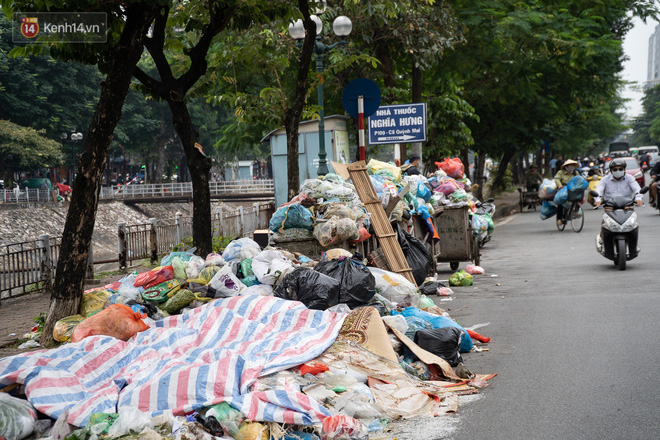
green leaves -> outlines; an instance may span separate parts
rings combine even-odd
[[[61,157],[60,144],[44,137],[34,129],[18,125],[5,120],[0,120],[0,162],[3,164],[3,168],[15,170],[44,168],[59,165],[61,162]]]

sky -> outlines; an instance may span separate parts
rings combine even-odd
[[[631,119],[643,113],[642,104],[642,99],[643,95],[642,88],[643,84],[647,79],[648,47],[648,42],[649,38],[653,33],[658,22],[649,19],[646,24],[641,20],[635,17],[634,22],[634,27],[629,31],[624,40],[624,52],[630,59],[624,63],[624,69],[623,76],[624,80],[636,83],[627,86],[623,94],[624,98],[630,99],[626,106],[626,115]]]

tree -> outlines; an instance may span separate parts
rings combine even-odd
[[[0,119],[0,162],[4,172],[38,168],[45,168],[57,165],[61,162],[60,144],[50,139],[45,138],[42,134],[32,128],[20,126],[9,121]],[[4,180],[6,181],[7,177],[5,173]]]
[[[12,22],[0,13],[0,119],[9,120],[20,125],[43,131],[43,135],[54,140],[59,140],[61,132],[74,127],[78,130],[83,130],[89,125],[100,88],[101,77],[96,67],[74,62],[67,62],[55,60],[46,53],[30,58],[14,58],[7,56],[13,46],[12,39]]]
[[[660,143],[660,86],[657,86],[645,91],[642,103],[643,107],[643,113],[633,121],[633,131],[634,129],[633,141],[634,145],[640,146],[645,145],[654,145]]]
[[[468,44],[444,58],[445,65],[451,69],[456,81],[464,91],[464,97],[474,108],[479,120],[467,123],[474,138],[477,151],[499,158],[500,165],[491,189],[495,191],[500,185],[507,167],[514,155],[535,147],[543,140],[554,141],[562,130],[557,129],[567,124],[581,124],[604,110],[603,104],[613,103],[609,96],[615,95],[621,82],[617,75],[621,68],[621,39],[629,27],[631,18],[626,13],[645,14],[650,10],[650,2],[573,2],[531,1],[523,2],[455,1],[454,4]]]
[[[103,172],[107,162],[107,153],[115,127],[121,116],[121,109],[129,87],[134,68],[141,56],[144,39],[156,13],[161,7],[157,1],[149,2],[104,1],[92,5],[87,1],[63,1],[59,2],[45,1],[3,1],[3,10],[8,17],[14,10],[30,11],[47,10],[84,10],[91,9],[108,12],[108,44],[77,44],[55,43],[50,46],[50,53],[55,58],[98,64],[106,75],[101,87],[100,97],[90,125],[78,167],[77,178],[74,183],[71,203],[68,210],[56,272],[55,282],[48,313],[43,331],[42,342],[45,346],[54,343],[52,335],[55,323],[63,317],[77,313],[82,296],[87,258],[95,221],[96,211]],[[36,54],[45,48],[40,45],[29,45],[22,48],[15,47],[10,54]]]
[[[134,75],[148,93],[167,102],[172,114],[174,127],[185,151],[193,185],[193,243],[202,256],[212,251],[212,242],[210,196],[208,180],[212,162],[197,142],[198,136],[186,103],[187,96],[197,81],[206,73],[208,65],[206,59],[207,53],[214,37],[229,25],[237,7],[236,2],[226,2],[209,0],[208,2],[182,2],[172,9],[167,7],[156,17],[152,36],[144,41],[160,78],[156,79],[140,68],[136,69]],[[178,49],[168,60],[167,53],[168,49]],[[176,29],[185,29],[183,33]]]

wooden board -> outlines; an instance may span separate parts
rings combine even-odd
[[[371,213],[371,223],[378,241],[392,272],[397,273],[405,277],[412,283],[416,285],[415,279],[399,244],[397,236],[391,225],[379,199],[378,198],[370,178],[368,175],[366,165],[364,161],[359,161],[353,163],[348,166],[348,170],[357,192],[368,213]]]

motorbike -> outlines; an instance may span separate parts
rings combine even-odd
[[[611,260],[618,266],[619,270],[625,270],[627,261],[637,257],[640,250],[638,246],[638,231],[637,216],[634,210],[634,198],[629,198],[621,196],[617,196],[609,200],[604,200],[602,205],[604,209],[602,220],[601,234],[596,237],[596,247],[598,252],[606,258]],[[650,189],[646,186],[640,189],[640,194],[645,194]],[[596,191],[590,191],[590,195],[594,197],[600,197]]]
[[[473,234],[479,236],[479,246],[482,247],[491,240],[494,227],[492,217],[494,215],[496,208],[493,198],[490,198],[485,201],[481,202],[476,199],[474,199],[476,210],[472,216],[473,228]]]

